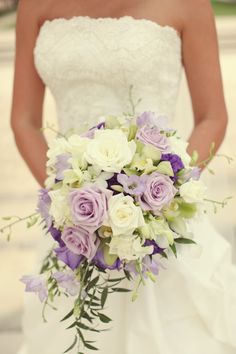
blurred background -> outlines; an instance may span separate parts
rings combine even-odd
[[[16,15],[15,10],[17,1],[11,0],[0,0],[0,138],[0,164],[1,168],[0,179],[0,216],[5,216],[15,214],[23,217],[31,213],[36,204],[38,186],[18,154],[9,125],[12,91],[14,52],[14,32]],[[0,343],[1,353],[8,354],[16,353],[17,349],[20,345],[22,338],[20,327],[23,308],[23,287],[19,280],[22,274],[31,273],[36,261],[36,251],[38,247],[38,241],[42,236],[41,230],[37,227],[29,230],[26,229],[24,223],[15,227],[10,244],[0,237],[0,273],[1,285],[0,318]],[[235,147],[236,135],[236,6],[236,0],[211,2],[215,12],[219,42],[220,56],[226,99],[229,115],[229,124],[226,137],[219,153],[228,155],[236,160],[236,151]],[[236,161],[229,165],[225,159],[216,158],[209,166],[215,171],[215,175],[210,175],[206,170],[204,177],[209,186],[209,198],[221,200],[229,196],[235,196],[236,186]],[[233,250],[233,257],[236,258],[236,197],[223,210],[219,209],[216,216],[210,206],[209,215],[215,226],[223,236],[231,242]],[[180,93],[178,100],[175,122],[183,137],[187,138],[192,128],[192,112],[185,78],[183,74]],[[55,109],[52,97],[47,91],[44,112],[44,117],[46,122],[55,124]],[[0,225],[4,225],[4,221],[0,221]]]

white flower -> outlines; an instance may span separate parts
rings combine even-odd
[[[159,247],[163,248],[167,248],[168,246],[173,244],[175,235],[173,231],[170,228],[167,222],[163,219],[156,219],[146,223],[144,227],[140,229],[141,232],[144,237],[148,239],[152,239],[156,241]]]
[[[51,199],[51,204],[49,212],[53,217],[55,221],[55,226],[62,226],[70,217],[70,211],[68,203],[67,196],[68,195],[67,190],[62,188],[62,189],[55,190],[51,191],[48,193]]]
[[[73,165],[73,160],[76,160],[77,164],[83,169],[85,169],[87,166],[87,162],[84,156],[87,146],[90,141],[90,139],[88,138],[79,136],[74,134],[68,138],[68,145],[67,152],[71,153],[72,157],[72,163]]]
[[[110,226],[114,235],[128,234],[132,233],[135,229],[144,225],[144,220],[141,208],[135,205],[131,196],[125,196],[121,193],[110,198],[108,204],[108,226]]]
[[[57,156],[61,155],[62,154],[67,153],[68,147],[68,143],[66,139],[64,138],[56,138],[58,139],[54,139],[50,144],[49,142],[49,148],[47,152],[48,161],[47,162],[47,166],[51,166],[55,164],[57,161]]]
[[[108,253],[117,255],[122,260],[126,259],[125,260],[129,261],[134,260],[141,258],[142,258],[148,254],[152,254],[153,250],[153,246],[142,247],[141,240],[134,235],[131,234],[129,235],[116,236],[111,239],[109,246],[110,249]]]
[[[134,141],[128,142],[126,135],[122,131],[115,129],[113,130],[107,129],[105,130],[97,130],[95,133],[94,138],[89,141],[85,154],[85,157],[88,163],[96,165],[104,171],[109,172],[120,172],[123,167],[131,162],[134,155],[136,149],[136,145]]]
[[[183,140],[176,137],[176,136],[172,136],[168,138],[168,141],[171,147],[171,152],[178,155],[181,159],[185,166],[185,167],[189,166],[191,159],[190,155],[187,152],[187,148],[189,144],[189,143]]]
[[[183,184],[179,189],[180,195],[184,200],[187,203],[199,203],[203,202],[204,198],[206,194],[206,187],[204,183],[200,180],[196,181],[191,179],[191,180]]]

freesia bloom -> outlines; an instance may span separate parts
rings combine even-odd
[[[46,279],[44,274],[39,274],[41,275],[33,276],[24,276],[21,278],[21,282],[23,282],[26,286],[25,292],[32,292],[37,293],[41,302],[43,302],[48,296],[47,284]]]
[[[95,233],[91,233],[85,229],[81,227],[68,227],[63,230],[62,235],[62,239],[69,250],[75,254],[85,256],[87,259],[91,260],[94,256],[96,252],[98,247],[98,244]]]
[[[43,189],[43,188],[39,190],[39,197],[38,199],[37,210],[40,214],[42,218],[45,222],[49,229],[52,223],[52,218],[49,213],[51,203],[51,199],[48,193],[49,192],[47,189]]]
[[[136,149],[136,145],[134,141],[128,142],[126,135],[121,131],[117,129],[108,129],[104,130],[97,130],[94,135],[94,139],[90,140],[86,150],[85,157],[89,164],[93,164],[99,166],[103,170],[107,172],[120,172],[124,166],[131,162]]]
[[[136,138],[145,144],[149,144],[154,146],[161,151],[161,152],[166,153],[170,152],[170,146],[168,140],[164,134],[162,134],[157,126],[151,126],[145,125],[139,129],[138,130],[136,136]]]
[[[180,196],[183,198],[186,203],[198,203],[203,202],[204,198],[206,194],[206,188],[205,184],[202,181],[198,180],[200,181],[192,180],[191,178],[191,180],[187,182],[180,186],[179,193],[180,191]]]
[[[57,283],[60,287],[64,288],[66,292],[72,296],[74,296],[78,295],[80,288],[80,283],[76,278],[75,273],[71,271],[63,272],[58,272],[60,271],[53,273],[53,277],[57,282]]]
[[[85,187],[72,191],[69,196],[72,218],[74,223],[90,230],[96,231],[102,224],[105,218],[107,213],[108,203],[109,198],[112,196],[112,192],[106,189],[101,188],[94,185],[90,185],[92,186]]]
[[[128,176],[125,174],[118,174],[117,179],[117,180],[123,187],[125,192],[131,195],[140,195],[145,191],[146,181],[146,176],[140,176],[134,175]]]
[[[144,220],[141,208],[135,205],[132,196],[125,196],[122,192],[120,194],[113,196],[109,199],[108,206],[108,226],[110,226],[114,235],[127,234],[131,233],[137,228],[144,225]]]
[[[146,183],[146,190],[142,195],[138,197],[138,199],[143,210],[151,210],[157,212],[161,210],[164,206],[168,205],[175,195],[177,191],[173,184],[172,180],[167,176],[157,173],[159,172],[153,172],[149,177]]]
[[[73,270],[75,270],[81,263],[85,258],[81,255],[78,255],[72,252],[65,246],[57,248],[54,250],[56,254],[58,259],[67,265]]]

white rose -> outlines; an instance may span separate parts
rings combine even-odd
[[[136,145],[134,141],[128,142],[126,135],[122,131],[115,129],[113,130],[108,129],[104,130],[97,130],[95,133],[94,138],[89,141],[85,154],[85,157],[88,163],[96,165],[106,172],[121,172],[122,168],[131,162],[134,155],[136,149]]]
[[[122,260],[126,260],[130,261],[142,258],[148,254],[152,254],[153,250],[153,246],[142,247],[141,240],[131,234],[132,235],[118,236],[113,237],[109,245],[110,250],[109,251],[110,255],[111,254],[119,255],[117,256]]]
[[[57,227],[61,226],[67,221],[70,219],[70,211],[67,198],[67,193],[65,189],[59,189],[57,190],[51,191],[48,193],[51,199],[51,204],[49,212],[53,217],[55,221],[55,226]]]
[[[178,155],[181,159],[185,166],[189,166],[191,159],[190,155],[187,152],[187,148],[189,144],[189,143],[183,140],[176,137],[176,136],[172,136],[168,138],[168,141],[171,147],[171,152]]]
[[[124,196],[121,192],[120,194],[113,196],[109,199],[108,206],[108,226],[110,226],[114,235],[119,235],[123,234],[123,235],[132,233],[135,229],[144,225],[144,220],[141,208],[135,205],[132,197],[128,196]]]
[[[180,194],[180,195],[184,200],[185,202],[190,203],[196,203],[203,202],[204,198],[206,194],[206,188],[205,184],[202,181],[198,180],[200,181],[192,180],[191,178],[191,180],[182,185],[181,186],[179,190]]]

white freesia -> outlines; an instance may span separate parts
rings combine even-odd
[[[87,146],[90,141],[90,139],[88,138],[79,136],[74,134],[68,138],[68,145],[67,150],[72,156],[72,160],[76,160],[78,165],[83,169],[85,169],[87,166],[87,162],[84,156]]]
[[[133,232],[137,228],[142,226],[145,224],[141,208],[135,205],[132,197],[128,196],[124,196],[124,194],[120,193],[110,198],[108,204],[108,226],[110,226],[114,235],[128,234]]]
[[[160,248],[167,248],[168,246],[173,244],[174,240],[175,234],[170,228],[167,222],[163,219],[157,219],[149,222],[145,224],[145,226],[140,229],[141,232],[144,237],[148,239],[152,239],[156,241]]]
[[[185,166],[186,167],[188,167],[190,163],[191,159],[190,155],[187,152],[187,148],[189,144],[189,143],[183,140],[176,137],[176,136],[172,136],[168,138],[168,141],[171,147],[171,152],[178,155],[181,159]]]
[[[136,237],[137,236],[131,234],[129,235],[125,234],[127,235],[121,236],[123,235],[119,236],[112,237],[109,247],[110,248],[109,253],[112,254],[118,255],[118,257],[122,260],[132,261],[143,257],[149,254],[152,254],[153,250],[153,246],[145,246],[147,247],[142,246],[141,241],[141,240]]]
[[[68,141],[64,138],[58,138],[49,143],[49,148],[47,152],[48,161],[47,162],[47,166],[51,166],[56,164],[57,160],[57,156],[64,154],[68,152]]]
[[[187,182],[180,186],[179,191],[180,195],[184,200],[187,203],[199,203],[203,202],[204,199],[206,194],[206,189],[207,189],[204,183],[200,180],[196,181],[191,179],[191,180]]]
[[[63,225],[66,221],[70,220],[70,211],[68,203],[68,193],[67,189],[63,188],[60,189],[51,191],[48,193],[51,200],[51,204],[49,212],[53,217],[55,221],[54,225],[57,227]]]
[[[134,141],[128,142],[127,138],[125,134],[119,130],[115,129],[108,129],[104,130],[98,130],[95,132],[94,139],[90,140],[86,148],[85,157],[88,163],[96,165],[106,172],[121,172],[123,167],[131,162],[134,155],[136,149],[136,145]]]

